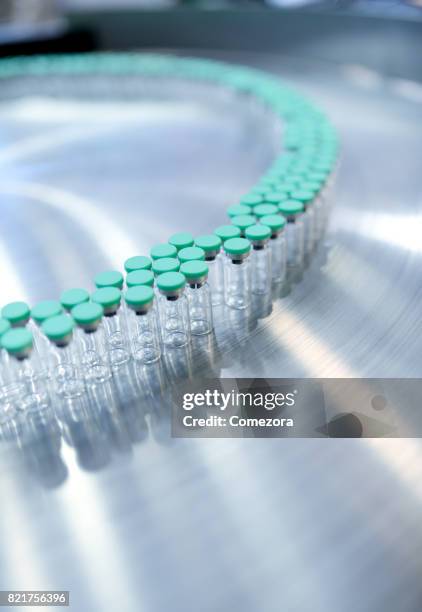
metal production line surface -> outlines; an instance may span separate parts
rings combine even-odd
[[[96,451],[93,457],[74,452],[69,431],[58,453],[59,433],[40,458],[39,449],[23,445],[17,458],[9,447],[1,454],[0,588],[70,589],[72,610],[194,610],[388,611],[415,612],[421,608],[420,565],[422,540],[418,518],[422,498],[420,447],[419,440],[234,439],[171,440],[157,418],[149,417],[131,437],[122,423],[106,423],[102,430],[81,431]],[[275,148],[273,125],[262,116],[217,92],[177,89],[163,101],[137,102],[135,85],[129,78],[125,95],[113,96],[110,84],[96,79],[81,89],[75,81],[33,82],[20,86],[31,94],[16,102],[1,103],[0,202],[2,213],[2,303],[19,296],[31,301],[56,297],[64,287],[89,285],[94,273],[167,238],[172,232],[187,229],[199,235],[222,223],[226,206],[248,190],[272,158]],[[390,80],[357,66],[339,66],[280,57],[227,54],[222,59],[256,65],[276,72],[321,103],[341,132],[342,156],[335,207],[327,240],[290,294],[272,304],[272,312],[252,326],[230,325],[218,332],[219,350],[225,357],[215,366],[220,376],[311,377],[419,377],[421,372],[420,301],[420,195],[418,167],[421,150],[420,91],[416,84]],[[49,465],[51,453],[57,463],[52,480],[35,471]],[[61,92],[61,102],[42,98],[43,87]],[[7,86],[0,94],[5,100],[11,93]]]

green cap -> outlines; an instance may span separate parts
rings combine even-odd
[[[311,191],[316,195],[320,191],[324,184],[324,181],[320,180],[306,180],[301,183],[300,188],[302,190]]]
[[[157,283],[158,287],[161,291],[166,292],[171,292],[176,291],[183,288],[186,283],[184,275],[179,272],[166,272],[158,276]]]
[[[278,206],[277,206],[273,204],[261,204],[256,207],[255,206],[254,213],[258,219],[264,216],[269,215],[277,214],[279,212],[278,210]]]
[[[105,311],[108,309],[117,309],[120,304],[121,300],[121,294],[120,290],[115,287],[103,287],[93,292],[91,298],[93,302],[99,304],[103,307]]]
[[[241,215],[246,215],[250,213],[251,212],[251,208],[252,207],[241,204],[237,204],[239,205],[234,205],[229,207],[227,210],[227,215],[231,218]]]
[[[208,275],[208,268],[207,264],[203,261],[188,261],[181,264],[180,272],[185,276],[187,280],[194,280],[205,279]]]
[[[83,303],[76,306],[72,309],[71,314],[73,318],[77,324],[83,327],[89,327],[93,324],[98,323],[101,319],[104,312],[103,308],[100,304],[93,302],[86,302],[88,303]]]
[[[240,237],[241,233],[240,229],[233,225],[224,225],[218,227],[214,232],[217,237],[223,242],[229,239]]]
[[[122,289],[124,280],[122,273],[116,270],[110,270],[99,273],[95,276],[94,281],[97,288],[108,287],[114,287]]]
[[[180,269],[180,263],[178,259],[174,258],[163,258],[154,261],[152,267],[153,272],[157,276],[163,274],[163,273],[176,272]]]
[[[178,257],[181,263],[182,262],[204,260],[205,258],[205,253],[203,249],[196,246],[189,247],[179,250]]]
[[[241,216],[233,217],[231,221],[234,226],[239,228],[242,232],[248,227],[255,224],[256,221],[254,216],[250,215],[239,215]]]
[[[256,224],[246,229],[245,234],[248,240],[252,242],[259,242],[267,240],[271,237],[271,230],[267,225]]]
[[[33,336],[31,331],[24,327],[23,328],[11,329],[1,336],[1,346],[9,353],[13,355],[17,355],[33,348]]]
[[[279,203],[288,199],[289,199],[289,192],[287,191],[275,190],[277,191],[272,191],[267,193],[265,196],[265,203],[270,204],[278,205]]]
[[[242,238],[232,238],[227,240],[224,244],[224,251],[230,255],[243,255],[249,253],[251,246],[249,240]]]
[[[60,302],[65,309],[69,311],[74,307],[79,304],[89,301],[89,294],[87,290],[80,288],[74,288],[67,290],[63,291],[60,298]]]
[[[287,217],[289,216],[293,216],[300,213],[304,211],[304,204],[297,200],[290,199],[282,202],[279,205],[279,209],[282,214]]]
[[[189,233],[180,232],[182,233],[177,233],[171,236],[168,241],[169,243],[177,248],[177,250],[192,246],[194,243],[194,237]]]
[[[27,303],[19,301],[9,303],[2,308],[2,317],[8,320],[12,327],[21,324],[25,324],[29,320],[30,316],[30,309]]]
[[[291,198],[297,200],[298,200],[304,204],[305,206],[313,200],[315,196],[315,192],[310,190],[300,189],[296,189],[298,190],[292,190],[291,193]]]
[[[252,208],[262,203],[263,200],[261,195],[257,193],[251,193],[244,195],[240,200],[240,204],[242,204]]]
[[[221,247],[222,241],[217,235],[203,235],[196,238],[195,241],[196,246],[204,250],[206,253],[219,251]]]
[[[151,269],[152,262],[149,257],[143,256],[134,256],[127,259],[124,263],[125,272],[129,273],[136,270],[144,270]]]
[[[55,300],[47,300],[40,302],[32,308],[31,312],[31,316],[38,324],[42,324],[46,320],[50,318],[58,315],[62,313],[62,306],[60,302]]]
[[[142,285],[153,286],[154,282],[154,273],[150,270],[135,270],[129,273],[128,273],[126,277],[126,281],[127,287],[132,287]]]
[[[54,316],[43,322],[42,326],[42,330],[45,335],[52,341],[59,341],[64,339],[71,335],[74,327],[74,322],[72,318],[67,314],[59,314],[61,315]]]
[[[151,249],[150,254],[152,259],[155,260],[163,258],[172,258],[177,257],[177,248],[173,244],[165,243],[156,245]]]
[[[0,337],[11,328],[10,322],[6,319],[2,318],[0,318]]]
[[[152,303],[154,298],[154,292],[152,288],[148,286],[142,285],[130,287],[125,294],[125,300],[128,306],[133,309],[136,310],[147,305]]]
[[[265,226],[269,227],[272,232],[277,232],[283,228],[286,224],[286,220],[280,213],[275,215],[271,215],[265,216],[260,219],[260,223]]]

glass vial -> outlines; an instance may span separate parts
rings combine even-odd
[[[54,384],[59,393],[63,387],[68,381],[77,380],[82,378],[80,368],[80,361],[77,349],[77,344],[73,339],[74,321],[68,314],[62,314],[47,319],[42,325],[42,331],[48,339],[50,343],[50,356],[51,372]]]
[[[270,215],[262,217],[260,222],[270,228],[271,233],[270,242],[272,279],[273,283],[280,283],[284,282],[286,275],[286,262],[287,254],[285,230],[286,220],[282,215],[279,214],[275,215]]]
[[[104,316],[103,321],[105,348],[108,354],[115,349],[125,350],[129,351],[127,325],[125,313],[121,307],[121,293],[119,289],[115,287],[104,287],[93,292],[91,298],[94,303],[98,304],[103,308]]]
[[[259,295],[270,293],[272,282],[271,259],[271,251],[270,244],[271,231],[268,226],[261,224],[257,224],[246,229],[246,237],[252,243],[251,262],[251,293]]]
[[[211,294],[209,286],[207,282],[208,272],[208,267],[205,261],[189,261],[182,264],[180,271],[185,277],[187,282],[187,286],[185,291],[188,302],[189,310],[190,330],[192,335],[200,336],[211,333],[213,327],[213,323],[211,299]]]
[[[199,236],[195,241],[196,245],[204,250],[205,254],[205,261],[208,267],[208,283],[211,294],[211,303],[213,307],[223,303],[224,299],[224,283],[223,260],[221,250],[222,240],[216,235],[207,235]]]
[[[251,276],[249,256],[251,250],[251,246],[249,241],[243,238],[232,238],[225,241],[224,246],[225,257],[224,266],[224,280],[225,302],[229,307],[237,309],[243,309],[247,308],[250,302],[251,284]]]
[[[24,327],[11,329],[2,335],[1,340],[1,347],[7,351],[9,357],[8,364],[10,376],[10,380],[22,386],[22,391],[24,395],[32,395],[34,394],[49,395],[49,378],[45,360],[41,359],[36,349],[32,332],[28,329]]]
[[[281,212],[286,218],[287,222],[285,230],[286,234],[287,250],[287,267],[297,267],[302,265],[304,257],[304,234],[303,215],[304,207],[303,203],[297,200],[287,200],[279,204],[279,208]]]
[[[184,276],[179,272],[166,272],[157,276],[157,285],[159,292],[159,313],[161,337],[164,346],[169,348],[176,347],[182,347],[189,343],[190,339],[190,326],[187,299],[184,292],[186,281]]]
[[[138,362],[145,364],[149,364],[154,363],[160,359],[161,354],[157,321],[156,310],[154,306],[154,292],[152,288],[146,285],[130,287],[125,294],[125,301],[127,306],[128,316],[128,324],[131,346],[131,352],[134,359]]]
[[[84,374],[88,373],[86,369],[105,362],[105,348],[104,335],[102,326],[103,314],[103,309],[101,305],[93,302],[87,302],[76,306],[71,310],[71,315],[78,327],[76,335],[76,339],[81,360],[81,364],[84,369]]]

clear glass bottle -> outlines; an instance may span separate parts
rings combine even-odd
[[[103,318],[103,307],[99,304],[91,302],[87,302],[74,307],[71,312],[72,317],[77,325],[76,340],[78,344],[78,350],[81,358],[84,374],[87,374],[87,369],[96,365],[105,363],[106,352],[105,348],[104,333],[102,324]]]
[[[224,276],[225,302],[229,307],[237,309],[243,309],[247,308],[250,302],[251,284],[250,256],[251,246],[249,241],[243,238],[231,238],[224,242],[225,259],[224,264]]]
[[[208,282],[211,294],[211,302],[212,306],[216,306],[224,302],[224,282],[223,261],[221,253],[221,248],[222,242],[221,238],[216,235],[211,234],[197,237],[194,243],[205,251],[205,261],[208,267]]]
[[[246,229],[246,238],[252,243],[251,264],[251,293],[260,295],[269,293],[271,291],[272,279],[271,254],[270,241],[271,231],[268,226],[261,224],[256,224]]]
[[[287,200],[279,204],[279,209],[287,221],[285,229],[287,246],[287,267],[297,267],[302,265],[304,257],[304,234],[303,215],[304,207],[303,203],[297,200]]]
[[[115,287],[105,287],[94,291],[91,297],[93,303],[99,304],[103,308],[104,314],[103,323],[105,346],[109,360],[112,356],[111,351],[118,349],[129,352],[129,343],[126,317],[121,305],[121,291]],[[135,274],[138,272],[133,272],[129,274]],[[147,271],[151,276],[151,272]]]
[[[56,390],[60,393],[64,385],[69,381],[82,379],[80,356],[79,356],[77,343],[73,339],[74,322],[71,316],[67,314],[60,314],[46,320],[42,325],[42,330],[46,337],[50,343],[50,355],[51,373]]]
[[[187,299],[184,292],[186,281],[184,275],[179,272],[166,272],[157,276],[157,285],[159,292],[159,308],[160,328],[163,345],[168,348],[185,346],[190,340],[190,326]]]
[[[287,258],[287,252],[285,232],[286,219],[280,214],[261,217],[260,222],[270,228],[271,234],[270,244],[271,254],[272,283],[280,283],[284,282],[286,276]]]
[[[128,324],[130,336],[132,357],[138,362],[148,364],[154,363],[160,359],[161,354],[156,310],[154,306],[154,292],[152,288],[148,286],[142,285],[129,288],[125,294],[125,299],[128,309]]]
[[[56,300],[46,300],[41,302],[40,302],[33,307],[31,311],[31,319],[28,324],[28,328],[32,331],[38,352],[42,358],[48,360],[50,356],[50,342],[46,337],[42,330],[42,324],[48,319],[62,313],[62,306],[60,302]]]
[[[309,255],[313,250],[316,243],[316,220],[314,200],[315,198],[315,192],[309,188],[304,187],[297,190],[291,191],[291,198],[302,202],[304,206],[303,222],[304,226],[304,254]]]
[[[1,338],[1,347],[7,351],[9,357],[8,362],[9,375],[12,382],[22,386],[22,391],[25,396],[37,394],[49,397],[50,389],[48,371],[45,360],[42,360],[36,348],[32,332],[28,329],[24,327],[11,329],[3,334]]]
[[[192,335],[200,336],[211,333],[213,329],[213,321],[210,289],[207,282],[208,272],[208,267],[205,261],[189,261],[182,264],[180,270],[185,277],[187,282],[186,293],[189,309],[190,330]]]

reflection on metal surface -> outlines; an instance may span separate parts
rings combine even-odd
[[[3,588],[70,588],[72,605],[80,612],[97,610],[189,610],[195,601],[204,612],[235,609],[280,612],[280,608],[306,610],[311,600],[314,612],[372,610],[415,612],[420,601],[420,453],[418,440],[173,440],[169,438],[169,403],[164,390],[164,364],[138,372],[146,401],[102,414],[80,415],[59,422],[62,442],[58,445],[55,421],[31,430],[31,444],[17,443],[17,459],[2,443],[0,575]],[[321,102],[342,131],[344,161],[328,244],[302,273],[303,280],[284,289],[272,304],[255,304],[250,316],[229,313],[214,337],[194,347],[194,361],[172,360],[173,370],[191,376],[212,370],[215,375],[290,376],[421,376],[420,293],[421,250],[415,239],[420,212],[419,165],[422,137],[420,107],[404,99],[360,88],[342,80],[336,68],[265,56],[244,61],[265,62]],[[40,151],[1,167],[1,189],[13,181],[17,191],[2,194],[2,249],[6,255],[8,280],[7,299],[27,295],[30,301],[58,295],[64,285],[51,273],[53,259],[61,260],[64,251],[49,252],[49,243],[39,249],[35,227],[48,214],[80,263],[71,276],[74,284],[86,285],[117,249],[102,236],[78,231],[85,202],[105,217],[141,252],[189,223],[196,235],[220,225],[225,208],[246,191],[267,165],[274,150],[268,120],[208,92],[192,104],[181,122],[172,123],[172,103],[168,99],[158,121],[115,121],[114,130]],[[9,148],[58,125],[28,124],[18,118],[1,120],[2,148]],[[84,93],[80,82],[69,79],[62,91],[69,105]],[[104,97],[121,99],[108,84]],[[50,84],[38,83],[47,98]],[[50,492],[33,485],[40,481]]]

